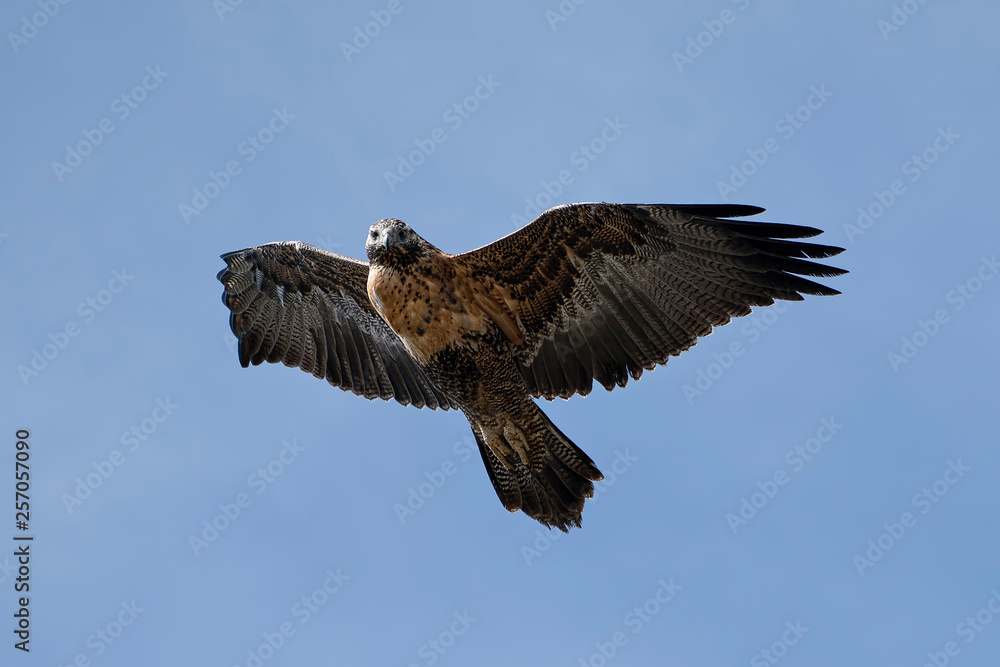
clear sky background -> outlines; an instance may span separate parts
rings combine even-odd
[[[4,138],[0,206],[0,348],[0,518],[0,664],[57,665],[593,665],[925,665],[994,666],[1000,651],[998,328],[997,120],[1000,7],[991,1],[797,2],[786,0],[659,2],[260,2],[96,3],[16,0],[0,10]],[[578,530],[551,533],[521,513],[508,515],[495,496],[462,415],[369,402],[283,365],[241,369],[216,278],[223,252],[280,240],[300,240],[360,258],[370,223],[397,216],[447,252],[470,250],[513,231],[530,207],[580,201],[758,204],[762,220],[808,224],[827,231],[818,241],[848,248],[833,261],[851,274],[827,281],[844,295],[755,310],[627,388],[541,406],[607,475]],[[17,428],[31,431],[31,655],[14,650],[14,454]]]

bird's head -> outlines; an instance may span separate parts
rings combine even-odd
[[[401,267],[417,261],[428,248],[428,244],[405,223],[396,219],[385,219],[377,222],[370,227],[366,244],[366,250],[369,261],[373,264],[385,266]]]

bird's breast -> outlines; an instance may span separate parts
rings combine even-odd
[[[420,362],[427,363],[434,354],[454,344],[468,343],[469,338],[496,328],[497,324],[483,304],[484,297],[476,283],[465,279],[442,257],[436,261],[413,265],[400,270],[373,266],[369,270],[368,291],[372,303],[391,328],[397,333],[410,353]]]

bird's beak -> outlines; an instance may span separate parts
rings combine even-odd
[[[395,245],[397,241],[396,232],[395,228],[386,228],[381,236],[381,243],[384,249],[388,249],[389,246]]]

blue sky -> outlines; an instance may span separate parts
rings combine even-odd
[[[399,0],[364,3],[90,3],[16,0],[1,11],[5,134],[0,225],[4,368],[0,374],[4,540],[14,537],[15,432],[28,429],[31,458],[31,653],[13,649],[14,541],[0,551],[1,663],[49,665],[752,665],[988,665],[1000,654],[1000,519],[997,310],[1000,239],[995,213],[1000,7],[988,1],[803,3],[799,1],[458,3]],[[756,310],[625,389],[541,406],[608,476],[586,508],[583,528],[564,536],[500,507],[462,417],[360,399],[283,365],[240,369],[216,279],[223,252],[280,240],[300,240],[360,258],[368,225],[381,218],[400,217],[445,251],[463,252],[509,233],[536,207],[576,201],[757,204],[769,210],[759,218],[824,228],[819,241],[848,248],[835,262],[851,273],[828,281],[844,294]]]

